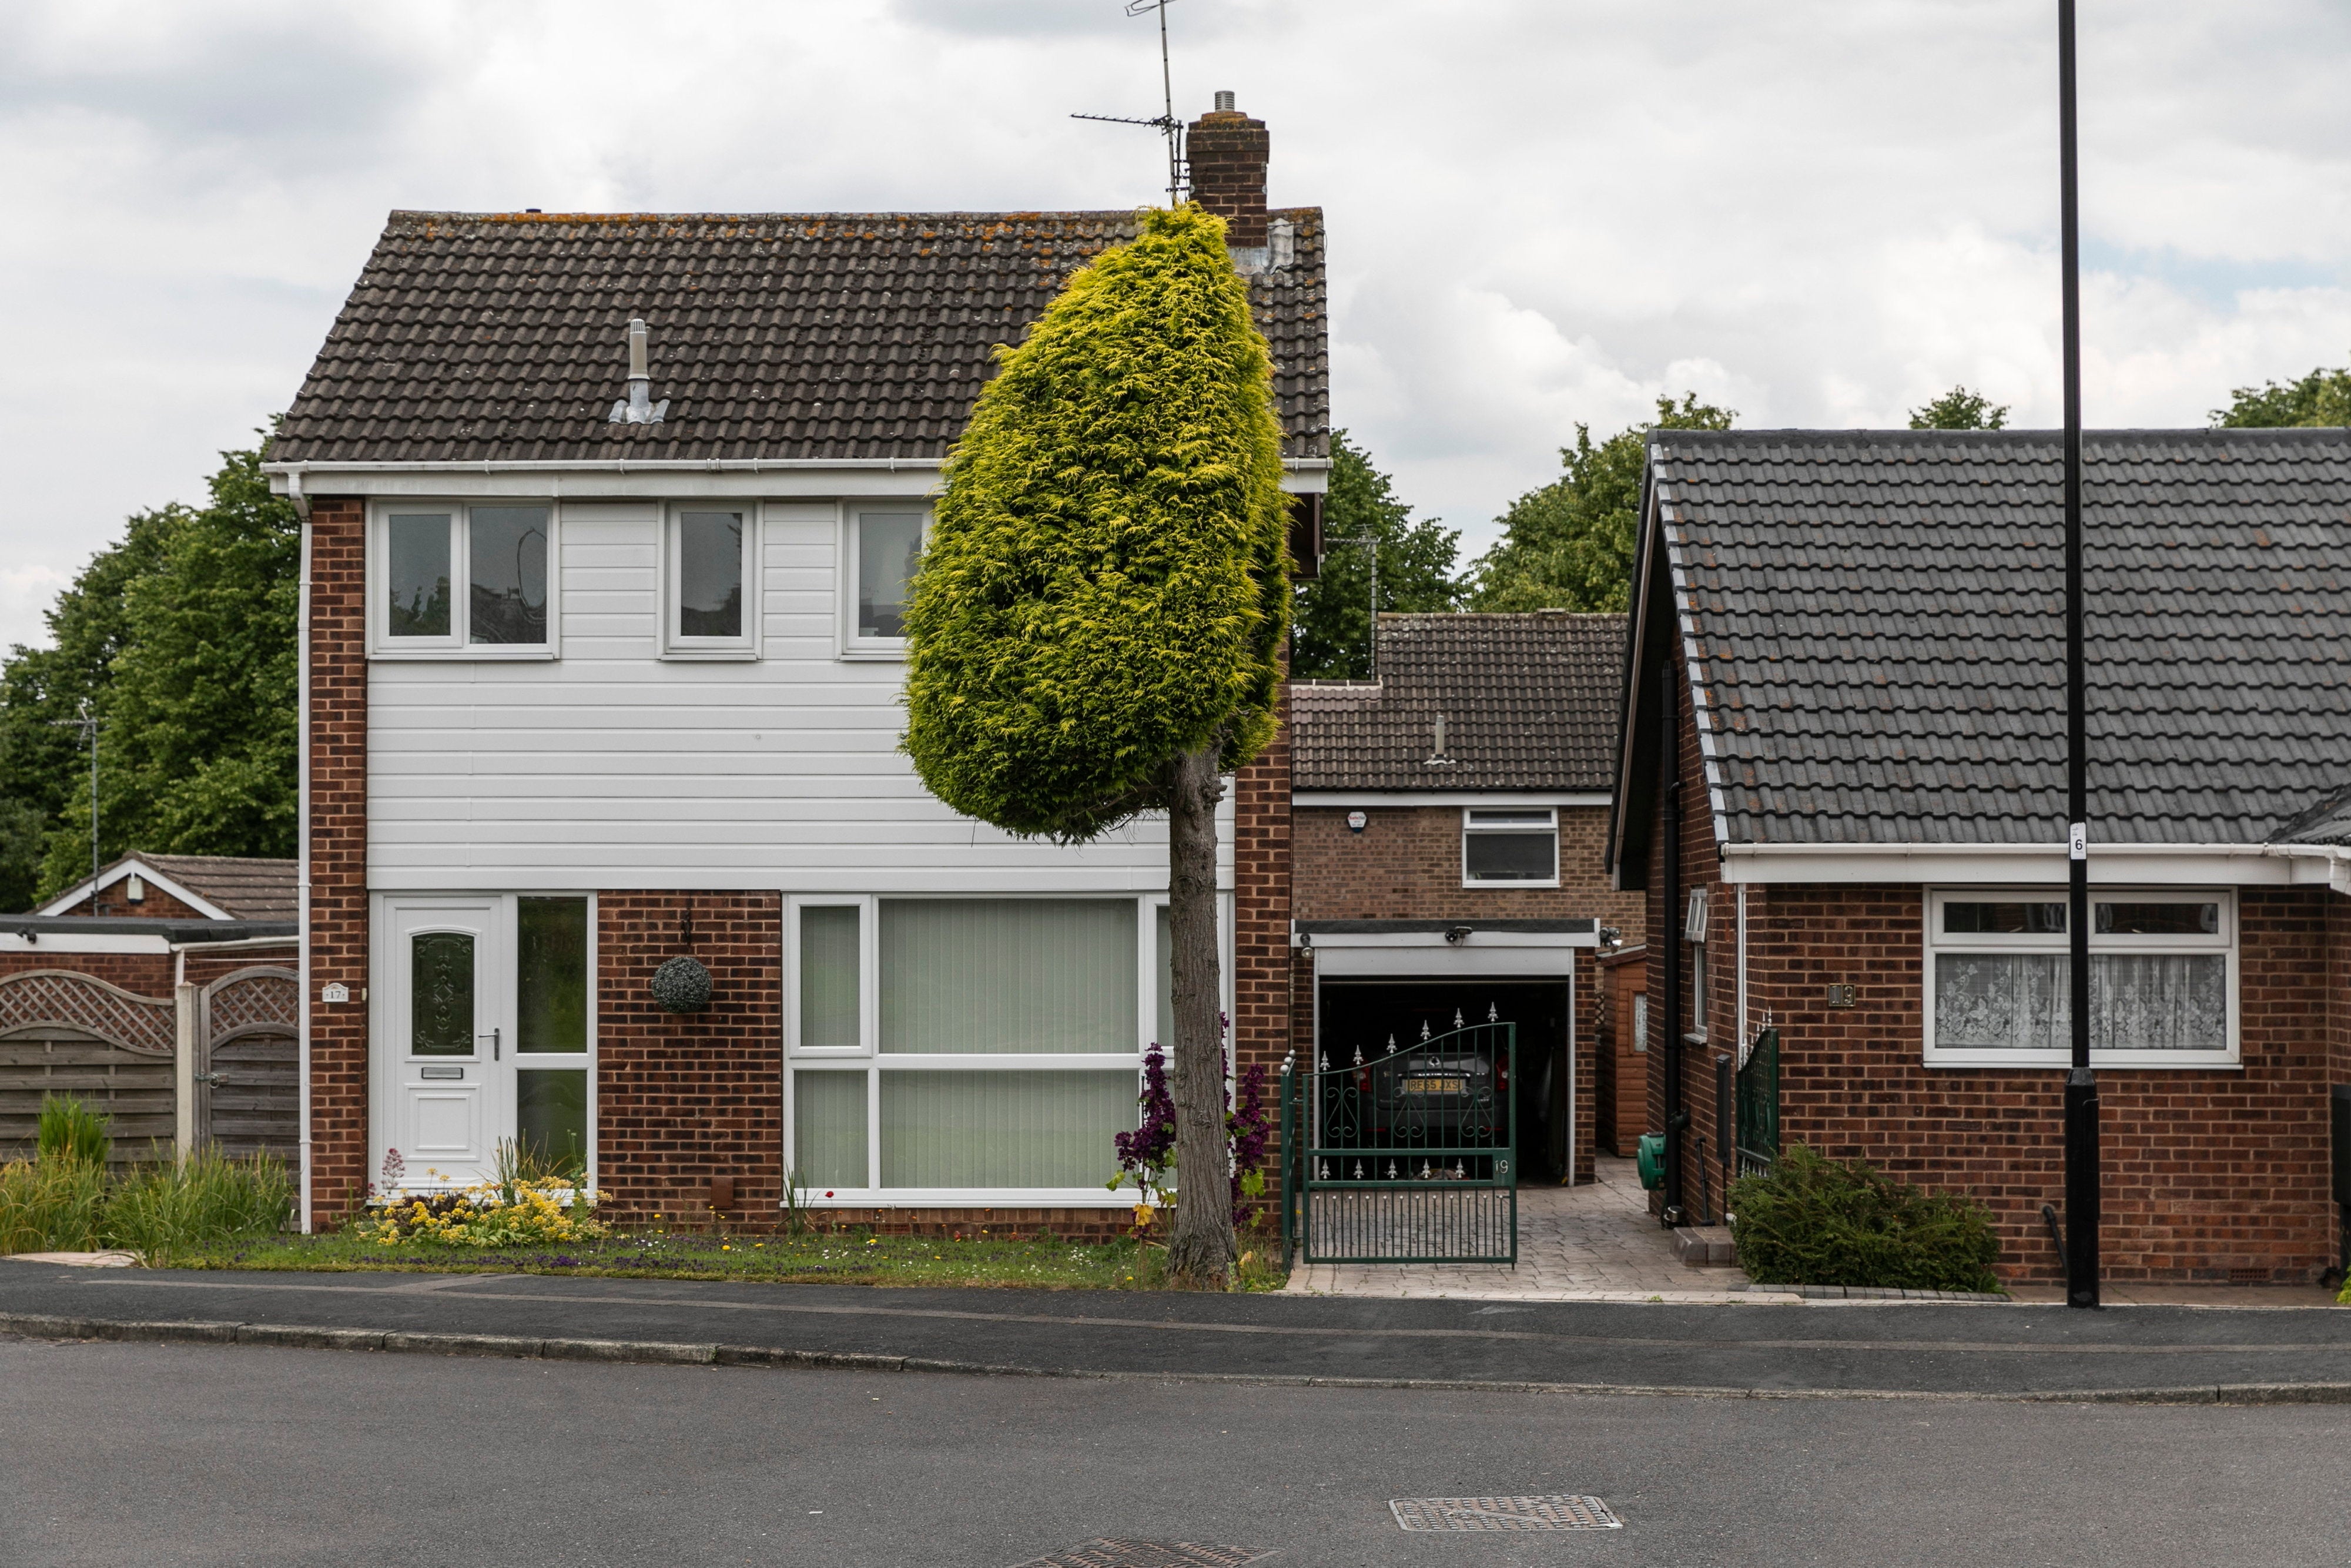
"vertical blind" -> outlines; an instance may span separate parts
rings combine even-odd
[[[885,900],[881,903],[880,1044],[885,1053],[1132,1053],[1134,1050],[1137,1018],[1136,909],[1132,900]]]
[[[794,1074],[794,1134],[795,1173],[801,1186],[820,1191],[829,1188],[863,1188],[868,1181],[866,1094],[868,1076],[863,1070],[851,1071],[800,1071]]]
[[[855,906],[807,906],[800,909],[799,970],[799,1044],[804,1048],[854,1048],[860,1046],[860,909]]]
[[[1133,1071],[882,1071],[881,1178],[883,1187],[1099,1187],[1116,1169],[1113,1136],[1135,1125],[1137,1082]]]

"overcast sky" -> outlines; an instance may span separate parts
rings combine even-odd
[[[1687,389],[1737,409],[1741,425],[1885,426],[1957,381],[2013,405],[2018,424],[2057,419],[2053,4],[2049,0],[1172,0],[1175,94],[1187,120],[1224,87],[1271,128],[1273,201],[1329,212],[1333,407],[1421,512],[1463,528],[1473,554],[1510,497],[1547,480],[1579,420],[1606,434]],[[697,0],[696,4],[259,0],[7,0],[0,22],[0,291],[9,486],[0,496],[0,643],[45,639],[39,612],[131,510],[199,496],[214,455],[287,405],[390,209],[798,210],[1113,207],[1154,201],[1165,169],[1152,132],[1070,120],[1071,111],[1155,114],[1159,68],[1154,26],[1111,0]],[[2200,424],[2231,387],[2351,361],[2351,6],[2341,0],[2085,0],[2082,45],[2087,416],[2093,424]]]

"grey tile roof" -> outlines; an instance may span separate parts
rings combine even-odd
[[[1290,689],[1292,786],[1298,789],[1605,791],[1611,785],[1625,621],[1621,614],[1533,613],[1382,614],[1378,626],[1378,683],[1295,683]],[[1447,763],[1433,763],[1437,716],[1445,716]]]
[[[2054,842],[2064,837],[2061,444],[2055,433],[1657,432],[1651,444],[1654,492],[1709,718],[1722,831],[1731,842]],[[2351,783],[2351,431],[2094,431],[2085,438],[2092,835],[2115,841],[2262,842]]]
[[[729,214],[554,214],[394,212],[271,446],[273,461],[346,461],[936,457],[956,438],[998,343],[1017,343],[1076,267],[1135,233],[1134,213]],[[1294,225],[1294,264],[1251,278],[1253,315],[1272,346],[1286,457],[1326,457],[1329,418],[1322,214],[1309,207],[1271,214]],[[670,400],[667,419],[658,425],[609,425],[608,412],[627,387],[626,323],[634,315],[649,322],[651,397]]]
[[[131,857],[228,913],[232,918],[247,921],[284,921],[298,918],[298,861],[238,857],[141,853]]]

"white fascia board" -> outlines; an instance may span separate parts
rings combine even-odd
[[[392,497],[546,497],[579,499],[895,497],[935,494],[943,466],[941,459],[904,457],[853,459],[567,460],[487,460],[470,462],[306,462],[264,464],[274,494],[328,495]],[[1285,460],[1281,488],[1288,493],[1322,493],[1328,488],[1328,459]]]
[[[1479,948],[1562,948],[1597,947],[1598,932],[1542,932],[1500,931],[1476,928],[1471,921],[1462,923],[1473,926],[1470,934],[1458,943],[1449,943],[1442,932],[1311,933],[1311,946],[1318,953],[1339,948],[1435,948],[1458,952]]]
[[[1499,807],[1516,805],[1537,807],[1607,807],[1612,798],[1604,792],[1480,791],[1388,791],[1331,789],[1293,790],[1291,803],[1294,808],[1447,807]]]
[[[78,904],[137,873],[150,885],[163,890],[208,919],[230,920],[237,917],[134,858],[116,865],[94,882],[88,878],[34,913],[40,915],[63,915]]]
[[[2067,847],[2063,841],[2034,844],[1901,844],[1728,845],[1722,852],[1723,880],[1733,883],[1935,883],[1939,884],[2063,883],[2066,878]],[[2303,869],[2278,847],[2266,845],[2093,843],[2089,847],[2089,881],[2101,884],[2282,885],[2328,881],[2325,868]]]
[[[1314,949],[1316,976],[1325,979],[1360,978],[1392,979],[1401,976],[1439,978],[1569,977],[1573,973],[1576,946],[1593,946],[1592,937],[1568,945],[1543,946],[1447,946],[1439,936],[1433,946],[1417,946],[1409,952],[1368,947],[1328,946],[1319,936]]]
[[[67,954],[116,954],[137,953],[169,954],[172,946],[163,936],[38,934],[37,942],[19,933],[0,933],[0,953]],[[277,939],[288,945],[294,940],[290,937]]]

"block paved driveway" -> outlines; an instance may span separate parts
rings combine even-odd
[[[1533,1186],[1519,1191],[1519,1265],[1313,1265],[1295,1270],[1287,1291],[1293,1294],[1485,1300],[1529,1300],[1702,1303],[1792,1301],[1797,1297],[1748,1291],[1749,1278],[1737,1268],[1691,1268],[1676,1260],[1671,1236],[1648,1212],[1634,1161],[1602,1155],[1596,1162],[1598,1181],[1579,1186]]]

